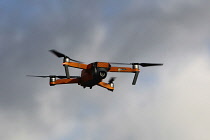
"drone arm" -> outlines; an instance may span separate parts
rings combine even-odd
[[[114,90],[114,86],[113,88],[111,85],[104,82],[100,82],[99,81],[98,86],[100,86],[109,90],[112,91]]]
[[[135,69],[127,67],[111,67],[109,71],[110,72],[126,72],[135,73],[141,71],[139,69]]]
[[[51,81],[50,80],[50,85],[64,84],[68,84],[79,83],[79,79],[57,79],[59,80]]]
[[[64,62],[63,65],[67,65],[67,66],[81,69],[87,69],[87,65],[85,64],[74,62]]]
[[[126,72],[135,73],[134,78],[132,84],[133,85],[135,85],[139,74],[140,70],[138,66],[133,66],[133,68],[125,67],[111,67],[109,71],[110,72]]]

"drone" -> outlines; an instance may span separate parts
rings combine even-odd
[[[103,81],[107,76],[107,72],[112,72],[135,73],[133,80],[132,85],[135,85],[140,71],[139,66],[145,67],[154,66],[161,66],[164,64],[156,63],[125,63],[105,62],[95,62],[88,64],[84,64],[83,62],[72,59],[64,54],[59,52],[55,50],[48,50],[59,58],[63,58],[63,64],[65,71],[65,76],[58,76],[54,75],[44,76],[29,75],[27,76],[34,77],[38,77],[45,78],[49,77],[49,85],[52,86],[63,84],[77,84],[83,87],[84,88],[89,87],[91,90],[93,86],[97,85],[104,88],[109,90],[110,91],[114,91],[114,83],[113,83],[116,78],[117,77],[111,77],[108,82],[108,83],[103,82]],[[81,76],[71,76],[69,71],[69,67],[78,68],[78,69],[82,69],[81,74]],[[132,67],[114,67],[111,65],[129,65]]]

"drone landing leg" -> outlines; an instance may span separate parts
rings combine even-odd
[[[70,79],[69,68],[68,70],[68,65],[64,65],[66,75],[67,79]]]

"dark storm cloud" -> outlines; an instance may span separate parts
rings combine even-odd
[[[157,1],[153,3],[144,1],[118,2],[89,0],[91,1],[30,1],[22,0],[20,1],[1,1],[0,6],[0,55],[1,63],[0,119],[1,125],[0,129],[2,133],[1,139],[55,139],[141,139],[177,139],[173,136],[180,136],[180,139],[192,139],[197,131],[208,139],[209,135],[203,129],[208,128],[203,122],[209,123],[209,113],[206,108],[209,88],[207,84],[208,80],[204,74],[208,74],[209,67],[204,66],[207,64],[206,52],[209,35],[209,2],[203,1],[197,3],[185,1],[172,1],[164,3]],[[76,59],[83,61],[121,61],[132,62],[136,61],[165,62],[164,68],[148,69],[142,69],[142,74],[139,79],[137,86],[130,86],[133,76],[119,74],[116,83],[116,94],[110,94],[106,90],[96,87],[92,90],[84,90],[80,87],[71,85],[51,87],[48,86],[48,79],[32,79],[24,76],[28,74],[63,74],[62,60],[57,58],[48,52],[49,49],[56,49]],[[206,116],[195,123],[193,116],[199,117],[199,111]],[[200,123],[203,128],[192,129]],[[189,113],[185,110],[190,110],[194,113]],[[189,88],[194,86],[194,91]],[[192,73],[197,74],[192,77]],[[198,91],[202,91],[198,96]],[[155,77],[152,80],[151,75]],[[197,71],[201,72],[200,76]]]

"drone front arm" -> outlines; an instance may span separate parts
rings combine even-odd
[[[128,67],[111,67],[109,71],[110,72],[128,72],[135,73],[141,71],[139,69],[135,69]]]
[[[79,79],[78,78],[76,79],[58,79],[54,81],[50,81],[50,85],[54,85],[63,84],[70,84],[79,83]]]
[[[107,89],[111,91],[115,90],[113,89],[115,88],[111,86],[111,85],[104,82],[99,82],[98,85],[99,86]]]
[[[73,62],[64,62],[63,65],[69,65],[67,66],[81,69],[87,69],[87,65],[85,64]]]

